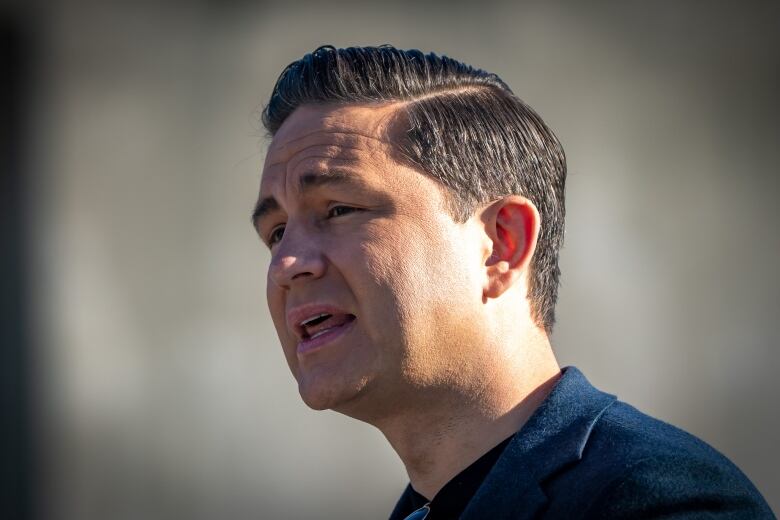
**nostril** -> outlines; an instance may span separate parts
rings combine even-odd
[[[280,249],[275,252],[276,254],[271,263],[271,274],[278,285],[286,288],[293,283],[306,283],[324,275],[326,271],[326,263],[324,258],[319,252],[308,249],[297,251],[283,251]]]

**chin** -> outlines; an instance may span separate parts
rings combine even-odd
[[[364,401],[365,387],[365,381],[349,384],[345,382],[335,383],[331,381],[315,381],[309,380],[300,382],[298,386],[300,395],[304,403],[311,409],[318,411],[329,409],[353,417]]]
[[[299,383],[299,393],[304,403],[310,408],[317,411],[330,409],[337,410],[342,407],[345,403],[354,399],[359,392],[354,389],[345,388],[340,385],[330,384],[320,381],[315,382],[307,381]]]
[[[317,411],[321,411],[331,409],[329,402],[324,399],[313,398],[306,395],[308,394],[301,393],[302,400],[306,406],[313,410]]]

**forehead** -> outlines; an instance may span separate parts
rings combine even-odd
[[[397,112],[398,104],[387,104],[379,106],[302,106],[295,110],[283,124],[273,139],[267,153],[262,177],[261,190],[264,184],[299,170],[304,170],[325,162],[375,162],[389,159],[393,149],[391,137],[392,116]]]
[[[295,207],[304,207],[307,201],[304,193],[328,185],[366,196],[375,203],[397,208],[429,208],[434,211],[447,213],[444,189],[439,182],[399,157],[394,138],[403,127],[403,119],[394,117],[403,103],[378,106],[303,106],[292,113],[281,127],[269,147],[262,176],[259,196],[252,216],[256,229],[271,221],[270,215],[286,213]]]

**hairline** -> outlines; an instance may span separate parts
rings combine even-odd
[[[463,85],[451,87],[439,87],[425,93],[405,96],[390,96],[386,99],[376,100],[367,99],[347,100],[336,99],[324,100],[311,100],[301,103],[286,115],[275,132],[268,131],[268,136],[272,139],[276,136],[286,122],[300,109],[306,107],[320,107],[336,109],[346,107],[361,107],[373,109],[379,109],[396,107],[387,114],[387,124],[382,125],[384,139],[368,136],[363,136],[368,138],[377,139],[389,145],[392,152],[391,157],[401,163],[436,181],[442,190],[447,206],[445,210],[453,219],[457,221],[455,206],[458,202],[462,204],[466,202],[457,191],[450,188],[433,172],[429,172],[421,165],[405,154],[402,146],[405,138],[403,134],[411,130],[410,109],[419,103],[431,99],[469,94],[475,94],[490,92],[499,95],[514,96],[513,92],[507,87],[484,84],[478,85]]]

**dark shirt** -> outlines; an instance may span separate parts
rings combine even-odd
[[[408,501],[400,513],[392,516],[390,520],[402,519],[413,512],[429,503],[430,511],[425,520],[453,520],[458,518],[463,512],[514,435],[501,442],[449,481],[435,496],[431,502],[411,487]]]

